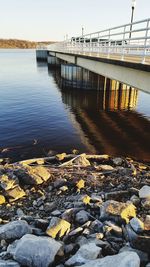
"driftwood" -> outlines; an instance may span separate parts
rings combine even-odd
[[[109,158],[109,156],[107,155],[91,155],[81,154],[74,157],[74,158],[66,162],[62,163],[59,167],[64,167],[71,166],[73,162],[81,156],[84,155],[86,159],[91,160],[89,159],[93,160],[91,159],[100,160],[104,160]],[[81,167],[81,166],[76,165],[76,166]]]
[[[59,161],[57,157],[57,155],[53,156],[47,157],[36,158],[25,160],[13,163],[14,164],[31,165],[37,163],[39,165],[46,166],[48,166],[44,164],[48,162],[50,162],[56,160],[58,160]],[[77,155],[73,154],[67,154],[69,155],[65,155],[63,160],[69,160],[65,162],[58,166],[61,167],[66,167],[71,165],[75,159],[76,159],[82,155],[84,155],[82,154]],[[85,155],[85,158],[91,160],[89,159],[94,160],[105,160],[109,158],[109,156],[107,155],[88,155],[84,154]]]
[[[29,165],[35,163],[40,164],[38,165],[42,165],[46,162],[49,162],[55,160],[57,160],[56,156],[53,156],[49,157],[37,158],[25,160],[14,163],[15,164]],[[75,155],[73,154],[69,154],[65,156],[64,159],[69,159],[75,157]]]

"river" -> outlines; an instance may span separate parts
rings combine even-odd
[[[121,155],[128,156],[140,160],[150,161],[150,95],[133,88],[125,88],[119,97],[117,90],[110,90],[114,83],[108,79],[108,89],[104,95],[104,90],[87,90],[80,88],[73,88],[61,79],[60,69],[48,69],[47,63],[37,62],[34,50],[19,50],[0,50],[0,157],[9,157],[15,160],[51,155],[55,152],[71,152],[73,148],[83,152],[106,154],[117,156]]]

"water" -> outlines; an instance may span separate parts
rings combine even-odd
[[[36,63],[35,50],[0,50],[0,153],[0,157],[10,157],[14,160],[45,156],[53,151],[60,152],[70,152],[73,148],[78,149],[81,153],[82,151],[94,153],[129,156],[137,159],[150,161],[150,95],[135,89],[124,89],[120,96],[117,90],[110,91],[108,87],[114,86],[114,82],[107,80],[106,90],[96,91],[71,88],[71,82],[68,86],[65,81],[61,79],[60,71],[52,69],[48,70],[46,63]]]

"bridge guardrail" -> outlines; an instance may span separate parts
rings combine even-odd
[[[147,19],[123,25],[92,33],[80,36],[74,37],[65,41],[50,45],[48,47],[49,50],[59,52],[64,52],[82,54],[86,54],[99,56],[103,53],[108,59],[112,55],[118,55],[120,60],[124,60],[126,55],[126,57],[132,56],[136,57],[136,56],[140,57],[140,62],[145,63],[147,56],[150,56],[150,18]]]

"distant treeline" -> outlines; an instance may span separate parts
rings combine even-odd
[[[49,41],[44,42],[46,41],[40,42],[36,42],[23,40],[13,39],[0,39],[0,48],[14,48],[29,49],[35,48],[39,45],[47,45],[55,42],[51,41],[47,42]]]

